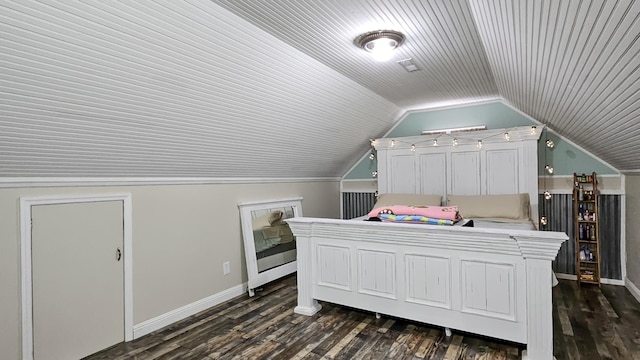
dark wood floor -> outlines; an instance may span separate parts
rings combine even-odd
[[[374,314],[325,303],[322,310],[312,317],[293,314],[296,298],[295,277],[291,276],[267,285],[252,298],[242,296],[131,342],[120,344],[87,358],[91,360],[105,359],[371,359],[516,359],[521,356],[522,346],[454,331],[453,336],[446,337],[442,328],[386,317],[376,319]],[[611,285],[579,287],[575,281],[562,280],[553,290],[554,308],[554,352],[557,359],[640,359],[640,305],[624,287]]]

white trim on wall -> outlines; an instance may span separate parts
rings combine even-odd
[[[243,283],[218,293],[194,302],[134,325],[133,330],[134,339],[145,335],[193,315],[209,308],[230,300],[238,296],[245,294],[247,290],[247,283]]]
[[[377,192],[377,183],[378,183],[377,179],[345,179],[340,182],[340,189],[341,193],[346,192]]]
[[[577,276],[572,274],[559,273],[555,273],[555,274],[558,279],[569,280],[573,280],[577,281]]]
[[[372,185],[377,183],[379,179],[343,179],[340,183],[341,192],[375,192],[377,188],[377,185]],[[621,185],[620,189],[609,189],[601,190],[600,193],[604,195],[625,195],[624,180],[624,175],[609,174],[603,175],[598,174],[597,176],[601,178],[621,178]],[[573,188],[569,186],[565,188],[552,188],[552,184],[548,184],[548,191],[552,194],[573,194]],[[549,180],[548,176],[538,175],[539,190],[539,194],[543,194],[545,190],[542,185],[545,180]],[[553,175],[553,179],[566,179],[568,183],[572,183],[573,175]],[[346,184],[356,184],[354,185],[344,185]],[[366,185],[356,186],[362,184],[368,184]],[[344,188],[349,187],[348,190]]]
[[[623,195],[621,197],[621,230],[621,255],[620,253],[621,261],[621,273],[623,279],[627,279],[627,270],[626,237],[626,221],[627,217],[626,192],[626,177],[624,174],[621,179],[621,186],[623,191]]]
[[[625,282],[624,280],[616,279],[601,278],[600,281],[603,284],[614,285],[621,286],[625,286]]]
[[[483,99],[476,99],[468,101],[444,102],[428,104],[409,109],[404,113],[402,115],[402,119],[407,116],[414,113],[425,112],[437,111],[444,110],[461,108],[480,105],[495,103],[504,103],[504,99],[501,97],[490,97]],[[398,125],[396,124],[389,132]]]
[[[547,182],[547,190],[552,194],[573,194],[573,187],[570,185],[573,181],[573,175],[538,175],[539,193],[542,194],[545,190],[543,189],[545,181]],[[614,179],[618,178],[621,179],[621,185],[619,189],[600,189],[599,192],[603,195],[624,195],[625,191],[622,181],[624,181],[624,176],[616,174],[597,174],[597,178],[607,179],[605,178]],[[562,187],[558,186],[554,187],[553,182],[555,178],[556,183],[559,180],[566,180],[567,186]]]
[[[603,284],[622,286],[625,286],[625,280],[615,279],[601,278],[600,281]],[[569,280],[577,281],[577,276],[573,274],[555,273],[557,274],[555,274],[558,279]]]
[[[187,177],[183,178],[143,177],[127,177],[119,178],[99,177],[95,178],[87,177],[68,178],[50,177],[35,177],[31,178],[19,177],[14,178],[0,178],[0,188],[19,188],[42,187],[75,187],[98,186],[133,186],[156,185],[188,185],[211,184],[252,184],[302,182],[327,182],[340,181],[341,177],[287,178],[193,178]]]
[[[33,354],[32,274],[31,251],[31,207],[37,205],[46,205],[91,202],[116,201],[123,201],[123,245],[124,251],[123,255],[124,277],[124,335],[125,341],[133,340],[133,317],[132,246],[132,202],[130,193],[122,194],[78,195],[61,195],[20,198],[20,231],[21,253],[21,280],[22,356],[23,360],[33,360]]]
[[[635,298],[639,303],[640,301],[640,289],[627,278],[625,278],[625,285],[626,287],[629,291]]]

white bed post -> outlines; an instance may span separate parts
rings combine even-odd
[[[308,316],[312,316],[321,309],[321,305],[313,298],[312,289],[313,285],[312,270],[313,266],[297,266],[298,305],[294,309],[294,313]],[[299,224],[290,222],[289,225],[296,236],[297,260],[297,264],[312,264],[313,260],[312,257],[310,233],[312,227],[305,224]]]
[[[554,359],[553,352],[553,327],[552,304],[552,276],[551,263],[556,257],[563,240],[557,239],[535,239],[518,236],[514,236],[524,256],[526,265],[527,329],[527,350],[523,352],[523,359],[536,360]]]
[[[554,359],[553,354],[553,333],[551,279],[552,279],[550,261],[546,260],[534,259],[529,258],[525,260],[527,269],[527,349],[523,354],[523,359]]]

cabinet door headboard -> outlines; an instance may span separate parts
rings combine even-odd
[[[537,223],[538,205],[538,159],[537,142],[543,129],[542,126],[533,127],[526,126],[506,129],[487,130],[459,133],[428,135],[396,138],[384,138],[375,140],[374,145],[377,151],[378,165],[378,193],[406,193],[437,194],[446,199],[447,194],[468,195],[529,193],[532,220]]]

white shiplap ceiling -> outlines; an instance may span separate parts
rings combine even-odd
[[[640,8],[640,2],[611,0],[587,1],[470,1],[470,5],[501,96],[520,110],[540,121],[620,170],[640,170],[640,157],[636,155],[640,150]]]
[[[404,108],[414,108],[422,105],[455,100],[475,101],[498,96],[498,91],[494,80],[469,8],[466,1],[309,1],[280,0],[268,1],[247,1],[213,0],[271,34]],[[375,61],[369,54],[353,44],[353,40],[362,33],[378,29],[389,29],[402,31],[408,39],[397,50],[392,61],[382,62]],[[395,61],[411,57],[422,71],[409,73]]]
[[[250,22],[384,97],[405,109],[457,101],[470,101],[497,96],[566,137],[620,170],[636,170],[640,168],[640,98],[640,41],[640,1],[597,0],[527,1],[483,0],[310,1],[283,0],[261,1],[213,0]],[[408,38],[398,50],[395,60],[412,57],[423,70],[408,74],[394,62],[376,63],[351,43],[359,33],[382,28],[402,31]]]
[[[315,60],[254,27],[209,1],[40,1],[2,1],[0,7],[0,175],[6,177],[115,176],[228,177],[325,177],[342,175],[369,144],[368,138],[380,136],[400,114],[399,107]]]
[[[117,176],[239,177],[332,177],[342,175],[367,148],[369,139],[383,135],[405,110],[444,104],[480,101],[500,97],[621,170],[640,170],[640,138],[639,28],[640,4],[632,1],[354,1],[273,0],[269,1],[146,0],[142,1],[0,1],[0,177]],[[393,61],[378,64],[351,43],[357,34],[378,28],[400,29],[407,37],[395,60],[412,57],[422,70],[410,74]]]

